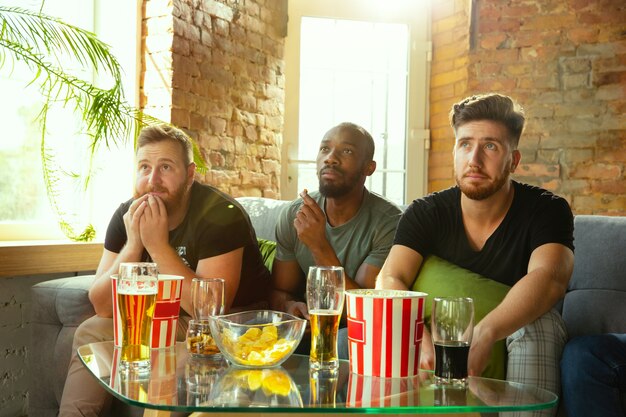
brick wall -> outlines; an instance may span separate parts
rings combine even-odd
[[[263,0],[146,0],[144,4],[144,56],[141,104],[147,113],[171,122],[187,131],[198,143],[209,168],[206,174],[197,176],[199,180],[212,185],[234,196],[257,196],[280,198],[280,152],[284,107],[284,70],[283,51],[287,15],[286,0],[267,1]]]
[[[514,177],[522,181],[542,186],[567,198],[576,214],[626,215],[626,61],[626,5],[620,0],[579,0],[513,1],[479,0],[472,14],[469,1],[433,2],[433,59],[431,85],[431,115],[432,145],[429,168],[429,191],[438,190],[453,184],[451,151],[454,139],[447,121],[447,113],[452,103],[469,94],[494,91],[510,95],[518,100],[527,111],[527,127],[520,143],[522,162]],[[470,29],[470,17],[473,13],[475,26]]]

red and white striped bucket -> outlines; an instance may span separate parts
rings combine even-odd
[[[111,368],[109,385],[115,390],[119,390],[120,386],[119,365],[120,358],[121,354],[121,347],[116,346],[113,350]]]
[[[177,323],[179,315],[181,294],[184,277],[175,275],[168,275],[158,274],[158,285],[159,285],[154,315],[152,323],[152,329],[151,348],[164,348],[174,346],[176,341]],[[117,300],[117,275],[111,276],[112,282],[112,296],[114,316],[113,324],[114,330],[114,345],[120,347],[122,340],[122,332],[121,317]]]
[[[364,289],[346,291],[350,369],[354,374],[390,378],[418,375],[420,349],[424,325],[423,321],[424,311],[425,293],[409,291]]]
[[[419,392],[420,383],[419,376],[415,376],[404,378],[385,378],[370,376],[359,375],[355,373],[350,373],[348,383],[347,399],[346,404],[349,407],[361,408],[378,407],[400,407],[415,406],[419,405]]]
[[[151,403],[162,405],[160,404],[170,405],[177,404],[176,351],[176,347],[174,346],[169,348],[156,350],[152,351],[151,358],[151,373],[148,391],[148,398]]]

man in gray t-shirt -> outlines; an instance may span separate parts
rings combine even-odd
[[[383,265],[392,244],[395,231],[401,212],[395,204],[376,194],[368,191],[364,186],[366,178],[375,171],[374,142],[370,134],[360,126],[350,123],[343,123],[328,131],[322,140],[317,157],[317,168],[320,190],[309,195],[305,189],[298,198],[282,211],[276,227],[277,250],[272,272],[273,289],[271,300],[273,308],[308,318],[304,295],[306,283],[306,274],[311,265],[343,266],[346,274],[346,289],[363,288],[373,288],[377,274]]]

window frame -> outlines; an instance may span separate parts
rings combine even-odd
[[[285,44],[285,111],[282,153],[281,188],[281,199],[296,199],[298,194],[297,185],[297,164],[308,162],[298,158],[300,82],[300,38],[302,17],[323,17],[327,18],[408,24],[410,34],[408,80],[406,142],[406,178],[404,204],[428,193],[428,153],[430,133],[428,129],[428,120],[429,80],[431,52],[430,31],[430,1],[399,0],[382,2],[374,0],[365,1],[361,0],[289,0],[288,34]]]
[[[132,106],[136,106],[139,102],[139,85],[141,65],[141,42],[142,0],[135,0],[133,10],[128,9],[134,4],[124,0],[85,0],[81,7],[86,6],[88,15],[87,20],[92,20],[92,25],[86,29],[96,33],[100,39],[112,46],[115,55],[124,70],[123,86],[128,103]],[[49,221],[0,221],[0,242],[35,241],[68,241],[67,237],[63,233],[59,225],[59,220],[54,213]],[[89,213],[87,221],[96,225],[98,233],[95,241],[102,241],[112,212],[107,214],[105,219],[100,218],[102,214],[95,215],[95,208],[98,204],[96,199],[107,193],[100,188],[92,186],[87,197],[89,201],[87,209]],[[119,11],[122,8],[130,10],[120,25],[128,28],[127,32],[121,32],[119,25],[111,25],[110,21],[120,22],[121,17]],[[132,160],[132,140],[130,140],[128,146],[112,152],[123,153],[124,157]],[[124,176],[128,175],[128,185],[124,193],[130,197],[132,193],[132,167],[129,167]],[[132,38],[132,44],[128,39],[125,35]],[[115,48],[119,48],[119,52],[115,52]],[[34,85],[27,88],[36,88]],[[115,187],[119,184],[110,184]],[[80,18],[85,18],[83,13]],[[69,23],[75,23],[69,19]]]

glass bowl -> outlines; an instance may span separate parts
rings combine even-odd
[[[210,317],[209,321],[213,338],[225,358],[233,365],[245,368],[266,368],[280,366],[293,352],[301,341],[307,321],[283,312],[268,310],[255,310]]]

